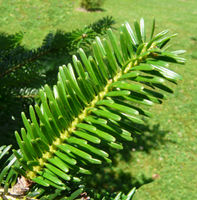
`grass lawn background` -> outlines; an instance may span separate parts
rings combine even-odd
[[[165,0],[161,1],[155,0],[105,0],[104,12],[80,12],[76,10],[79,6],[77,1],[66,0],[62,1],[54,0],[0,0],[0,31],[10,33],[21,31],[25,32],[25,36],[23,42],[26,47],[31,48],[38,47],[47,33],[58,29],[66,31],[82,27],[91,23],[103,16],[111,15],[116,19],[116,28],[125,21],[133,22],[136,19],[144,18],[147,25],[147,30],[151,26],[153,17],[155,17],[157,26],[156,33],[164,29],[169,29],[171,33],[178,33],[178,35],[173,41],[173,48],[187,50],[185,57],[187,61],[186,65],[171,65],[171,68],[183,76],[183,79],[175,89],[175,93],[166,101],[161,105],[157,105],[152,108],[153,118],[148,121],[151,131],[146,132],[139,144],[138,148],[130,146],[131,156],[128,150],[124,159],[121,156],[117,161],[117,166],[112,169],[116,173],[106,172],[103,179],[106,183],[102,187],[110,188],[112,190],[128,190],[133,186],[140,186],[135,196],[134,200],[193,200],[197,199],[197,102],[197,0]]]

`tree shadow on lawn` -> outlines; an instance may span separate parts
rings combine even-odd
[[[140,187],[153,181],[154,181],[155,177],[148,177],[143,174],[138,175],[134,176],[129,172],[125,172],[123,169],[117,168],[119,162],[122,161],[127,162],[132,162],[133,156],[132,158],[132,153],[139,151],[143,151],[149,154],[154,149],[159,149],[162,144],[169,142],[174,143],[174,141],[169,140],[164,137],[170,132],[167,130],[161,130],[159,123],[152,126],[148,124],[142,127],[141,125],[141,131],[143,128],[144,133],[140,135],[134,135],[133,138],[134,139],[129,145],[125,145],[124,149],[119,152],[112,150],[111,155],[113,162],[113,167],[109,166],[96,169],[96,173],[93,176],[87,177],[86,182],[89,188],[94,188],[96,192],[100,193],[109,192],[114,192],[121,191],[126,193],[133,187],[139,188]]]
[[[168,139],[167,140],[165,136],[171,132],[167,130],[163,130],[160,128],[160,124],[155,124],[152,126],[148,124],[145,125],[140,125],[140,129],[144,131],[142,132],[144,133],[132,135],[133,139],[129,144],[125,145],[123,150],[118,152],[120,160],[128,162],[132,161],[132,153],[136,151],[142,151],[148,153],[148,154],[152,152],[150,151],[154,149],[159,149],[161,145],[165,144],[166,143],[174,143],[176,142]],[[114,160],[114,163],[116,163],[116,160]]]
[[[76,9],[77,11],[82,12],[106,12],[106,10],[102,8],[92,8],[87,10],[87,9],[80,7]]]
[[[130,189],[134,187],[138,188],[145,184],[147,184],[153,181],[153,177],[147,177],[143,174],[137,177],[132,176],[130,172],[124,172],[124,170],[120,169],[116,170],[112,168],[106,167],[108,168],[104,168],[100,167],[102,168],[97,169],[97,173],[96,173],[92,176],[90,176],[86,177],[85,181],[86,185],[86,188],[94,188],[94,192],[96,193],[100,193],[101,194],[106,192],[106,191],[110,193],[121,191],[126,194]]]

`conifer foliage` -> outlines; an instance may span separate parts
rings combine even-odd
[[[132,141],[132,136],[136,134],[144,134],[138,125],[144,123],[142,118],[150,117],[151,114],[143,105],[149,106],[156,104],[160,104],[166,98],[166,94],[173,92],[169,83],[177,83],[181,76],[167,68],[170,62],[179,63],[184,63],[184,59],[178,56],[184,51],[169,51],[164,47],[174,35],[168,36],[167,30],[161,32],[154,36],[155,23],[153,23],[150,39],[146,36],[144,21],[142,18],[139,23],[135,21],[133,30],[128,23],[123,24],[120,29],[118,38],[110,28],[107,32],[107,37],[101,40],[98,36],[92,45],[93,54],[88,57],[81,47],[78,51],[78,56],[73,55],[73,62],[59,68],[57,84],[50,88],[47,84],[39,92],[39,96],[41,103],[29,107],[30,118],[22,112],[22,117],[25,127],[21,129],[21,133],[15,133],[20,150],[13,150],[14,154],[17,159],[17,165],[12,166],[16,172],[31,180],[41,187],[53,187],[59,190],[65,190],[71,184],[79,184],[83,183],[83,177],[87,175],[91,175],[94,169],[105,163],[111,163],[110,149],[114,149],[121,150],[130,141]],[[4,184],[9,183],[9,178],[4,180]]]
[[[4,33],[0,33],[0,111],[0,120],[2,125],[0,127],[0,135],[1,139],[0,145],[13,143],[14,145],[15,139],[12,132],[22,126],[20,116],[21,110],[28,111],[28,106],[33,103],[33,99],[37,97],[38,90],[46,83],[50,85],[50,86],[56,83],[57,78],[58,66],[68,62],[72,59],[72,54],[76,52],[79,47],[83,47],[84,50],[88,50],[91,43],[96,36],[103,36],[106,32],[108,28],[112,27],[115,22],[113,18],[109,16],[106,16],[82,28],[67,32],[60,30],[47,34],[40,47],[33,49],[28,49],[22,45],[23,38],[25,33],[21,32],[9,35]]]

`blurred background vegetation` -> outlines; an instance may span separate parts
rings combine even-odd
[[[0,31],[3,36],[15,35],[20,44],[15,43],[16,51],[29,51],[43,46],[50,33],[56,33],[58,29],[65,33],[71,32],[74,30],[83,30],[88,25],[105,16],[113,16],[116,22],[115,27],[119,27],[121,23],[127,21],[131,22],[136,19],[144,18],[147,25],[151,26],[153,18],[155,18],[158,26],[156,33],[164,29],[169,29],[171,33],[178,33],[178,35],[173,41],[175,49],[184,49],[188,52],[184,55],[188,62],[184,66],[170,65],[172,69],[183,76],[183,79],[168,100],[161,105],[157,105],[152,108],[154,113],[152,120],[147,122],[147,127],[144,128],[144,135],[134,141],[129,148],[119,154],[115,161],[116,165],[112,168],[105,168],[92,179],[88,180],[90,187],[94,186],[99,191],[106,189],[113,191],[122,190],[126,193],[135,185],[138,189],[134,199],[137,200],[183,200],[197,199],[197,177],[196,173],[197,167],[197,72],[197,25],[196,21],[197,17],[197,0],[167,0],[163,1],[153,0],[140,0],[136,1],[132,0],[105,0],[102,9],[98,9],[92,12],[80,8],[80,1],[74,0],[67,0],[63,1],[53,0],[36,0],[32,1],[28,0],[0,0]],[[50,54],[50,55],[31,63],[31,74],[24,71],[25,67],[21,67],[19,71],[20,79],[16,79],[15,74],[7,80],[1,77],[1,95],[5,94],[3,87],[5,81],[9,82],[11,89],[18,84],[18,88],[22,88],[24,84],[31,86],[26,88],[38,89],[45,83],[53,84],[58,66],[69,62],[68,50],[64,50],[57,53]],[[2,98],[0,104],[0,120],[1,144],[14,144],[14,130],[20,128],[21,124],[20,114],[22,110],[26,110],[29,104],[33,102],[34,98],[26,97],[24,91],[18,91],[18,100],[12,101],[12,95]],[[42,74],[41,79],[36,74]],[[0,73],[4,72],[2,67]]]

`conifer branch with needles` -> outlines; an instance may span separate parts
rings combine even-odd
[[[18,164],[13,166],[12,170],[31,180],[39,186],[48,188],[53,187],[59,190],[65,190],[71,184],[84,184],[83,177],[87,175],[91,175],[95,168],[103,163],[111,163],[110,149],[115,149],[120,150],[133,139],[132,135],[139,134],[144,134],[138,125],[145,122],[141,119],[150,117],[151,113],[145,109],[142,105],[151,106],[154,104],[160,104],[166,97],[166,93],[174,93],[169,83],[177,83],[181,78],[181,76],[167,68],[170,62],[183,64],[185,60],[179,56],[182,50],[172,52],[163,48],[174,35],[167,36],[168,31],[164,31],[154,36],[155,22],[153,25],[150,40],[146,40],[147,36],[145,30],[144,21],[142,18],[139,23],[135,20],[133,30],[128,23],[123,24],[119,31],[119,40],[110,28],[107,32],[107,37],[101,40],[98,36],[92,45],[93,55],[87,56],[82,48],[78,50],[79,58],[73,55],[73,63],[59,68],[58,79],[57,84],[51,89],[47,84],[39,92],[41,103],[29,107],[30,118],[29,120],[23,112],[22,117],[25,127],[21,129],[21,133],[15,133],[20,150],[13,152]],[[5,184],[9,184],[9,179],[2,178]]]

